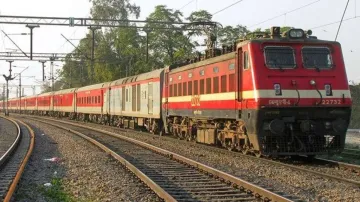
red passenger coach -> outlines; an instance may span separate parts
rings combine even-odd
[[[25,105],[26,105],[24,109],[25,111],[25,113],[34,114],[37,110],[37,96],[31,96],[29,97],[25,97],[21,99],[24,100],[25,100]]]
[[[80,88],[76,90],[76,108],[77,118],[81,120],[99,121],[104,112],[103,104],[104,100],[104,95],[110,83],[110,82],[106,83],[102,83],[84,87]]]
[[[327,153],[339,153],[344,147],[345,137],[351,113],[351,100],[341,48],[338,42],[319,40],[300,29],[292,29],[280,35],[280,27],[273,27],[270,35],[263,33],[252,33],[231,48],[211,49],[203,60],[183,66],[174,65],[166,69],[165,84],[163,95],[163,109],[166,115],[167,131],[181,137],[195,139],[199,142],[210,144],[219,144],[227,148],[257,155],[306,155],[310,156]]]
[[[37,99],[37,103],[38,113],[44,115],[46,115],[53,111],[53,99],[52,101],[53,92],[48,92],[50,93],[46,93],[39,95],[38,95]]]
[[[75,94],[76,88],[71,88],[73,89],[69,89],[57,91],[54,94],[53,99],[54,107],[54,111],[56,116],[67,116],[75,113],[75,102],[74,97],[75,99]]]

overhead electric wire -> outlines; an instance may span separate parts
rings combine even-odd
[[[181,10],[196,0],[192,0],[190,1],[179,9],[177,10]]]
[[[321,25],[315,26],[317,27],[309,28],[312,30],[327,26],[339,23],[340,22],[342,22],[340,21],[337,21],[333,22]],[[343,23],[345,21],[347,21],[359,18],[360,16],[356,16],[354,17],[347,18],[343,20],[342,19]]]
[[[213,16],[231,7],[243,1],[244,0],[241,0],[237,1],[230,5],[224,8],[219,10],[212,14]]]
[[[249,28],[262,24],[269,21],[285,15],[296,11],[309,6],[318,2],[322,0],[318,0],[313,2],[312,2],[308,4],[302,6],[286,12],[279,15],[275,16],[263,21],[252,25],[247,28]]]
[[[350,0],[348,0],[345,8],[340,22],[337,33],[335,38],[335,42],[336,41],[341,27],[343,20],[344,17],[348,6]]]

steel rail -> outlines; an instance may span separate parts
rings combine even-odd
[[[264,162],[280,166],[287,167],[291,169],[303,172],[309,173],[322,177],[347,183],[353,185],[360,186],[360,181],[357,181],[340,177],[321,172],[305,168],[300,167],[295,165],[292,165],[288,163],[284,163],[279,161],[263,158],[259,158],[254,156],[248,155],[233,151],[229,151],[222,148],[218,148],[214,147],[214,150],[231,153],[231,154],[236,155],[237,155],[255,160]],[[320,163],[326,163],[337,166],[340,168],[344,168],[359,172],[360,172],[360,165],[349,164],[341,162],[328,160],[319,158],[315,158],[314,160],[319,162]],[[148,134],[147,132],[143,132],[132,130],[132,132],[140,134]],[[129,130],[118,128],[116,129],[123,131],[128,132]],[[49,120],[57,120],[55,119],[49,118]],[[69,123],[71,122],[66,122]]]
[[[256,185],[224,172],[208,166],[185,157],[175,153],[154,146],[137,140],[114,133],[107,131],[71,122],[59,120],[48,118],[40,117],[41,120],[32,118],[26,118],[31,120],[40,122],[60,128],[71,132],[76,134],[90,141],[101,148],[112,156],[120,161],[124,165],[128,168],[151,188],[161,197],[165,199],[167,198],[171,199],[168,201],[174,201],[170,197],[162,188],[150,179],[143,173],[134,166],[114,152],[108,149],[103,145],[95,140],[89,140],[90,138],[78,132],[68,128],[55,124],[49,123],[49,121],[61,123],[70,125],[95,131],[123,140],[127,142],[132,143],[141,147],[155,152],[179,162],[202,171],[207,174],[211,176],[215,176],[225,182],[232,185],[233,187],[238,188],[254,195],[255,197],[263,199],[265,201],[292,201],[292,200],[283,196]]]
[[[9,148],[0,158],[0,166],[2,166],[9,158],[18,144],[20,140],[21,136],[21,132],[19,124],[17,123],[13,120],[3,116],[0,116],[0,118],[2,118],[11,122],[16,126],[17,130],[17,136],[15,140]]]
[[[35,134],[34,132],[29,125],[26,124],[21,121],[18,120],[18,122],[19,122],[27,128],[30,134],[30,144],[28,148],[28,150],[22,162],[21,163],[19,168],[12,182],[4,199],[4,202],[8,202],[11,201],[12,196],[14,193],[19,182],[24,171],[28,161],[29,161],[31,155],[34,148],[35,142]],[[14,122],[19,126],[15,121]]]

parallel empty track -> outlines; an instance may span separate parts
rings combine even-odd
[[[104,150],[118,160],[136,175],[152,189],[156,193],[162,198],[167,201],[298,201],[295,197],[285,195],[267,188],[260,187],[223,172],[207,166],[179,155],[133,139],[109,132],[73,123],[56,120],[41,118],[34,119],[25,117],[36,122],[37,121],[57,127],[74,133],[90,141]]]
[[[9,141],[0,141],[1,148],[0,167],[0,196],[3,201],[10,201],[13,194],[23,172],[26,164],[32,152],[34,144],[34,138],[33,133],[29,127],[20,123],[20,124],[10,119],[4,117],[0,117],[1,127],[1,136],[10,136],[6,139]],[[3,149],[7,147],[4,151]]]

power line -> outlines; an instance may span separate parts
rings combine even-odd
[[[181,10],[196,0],[192,0],[190,1],[179,9],[177,10]]]
[[[240,0],[236,2],[220,10],[215,12],[215,13],[212,14],[213,16],[231,7],[243,1],[244,0]]]
[[[262,24],[269,21],[277,18],[288,14],[296,11],[309,6],[318,2],[322,0],[318,0],[316,1],[315,1],[311,3],[305,5],[294,9],[281,14],[270,18],[261,22],[255,24],[248,27],[249,28]]]
[[[340,22],[337,33],[335,38],[335,42],[336,41],[341,27],[343,20],[345,14],[350,0],[348,0],[345,8]]]
[[[327,26],[339,23],[340,22],[342,21],[336,21],[334,22],[333,22],[321,25],[311,28],[310,29],[312,30]],[[346,21],[347,21],[359,18],[360,16],[354,16],[356,17],[352,17],[344,19],[343,22]]]

